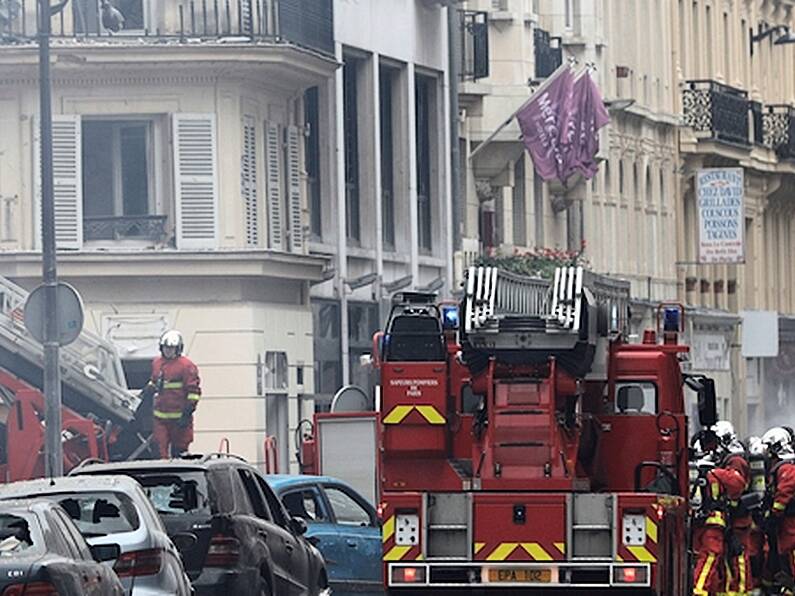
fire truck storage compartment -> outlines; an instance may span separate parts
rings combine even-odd
[[[474,493],[474,559],[481,561],[562,561],[566,559],[566,495],[561,493],[548,494],[538,493]]]
[[[570,515],[569,526],[571,530],[569,538],[572,559],[613,559],[613,538],[614,514],[613,495],[596,493],[572,493],[569,497],[570,502],[568,508]]]
[[[427,558],[432,559],[468,559],[472,542],[469,529],[471,521],[471,493],[428,493],[426,502],[427,520]]]

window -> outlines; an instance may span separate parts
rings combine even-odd
[[[304,121],[308,133],[305,138],[305,165],[308,189],[310,212],[310,229],[312,236],[318,239],[322,238],[322,214],[320,176],[320,144],[319,111],[319,92],[318,87],[312,87],[305,92],[304,99]]]
[[[21,516],[5,513],[0,516],[0,541],[4,548],[0,550],[0,560],[28,554],[41,554],[44,550],[38,530],[38,523],[32,515]]]
[[[358,85],[357,78],[359,61],[347,55],[344,60],[343,73],[344,150],[345,158],[346,214],[346,224],[347,238],[357,243],[361,240],[360,200],[360,190],[358,124]]]
[[[545,242],[544,233],[544,191],[542,178],[534,170],[533,175],[533,197],[534,211],[535,233],[535,247],[543,247]]]
[[[256,481],[252,472],[240,467],[237,471],[245,489],[250,504],[255,515],[261,519],[268,521],[272,520],[267,506],[259,489]]]
[[[135,531],[140,525],[137,511],[131,499],[123,494],[111,492],[105,493],[77,493],[50,495],[50,499],[58,503],[66,512],[83,535],[87,537],[101,536],[123,532]]]
[[[342,383],[341,339],[340,332],[340,307],[338,302],[323,300],[312,300],[313,318],[313,330],[314,366],[316,401],[316,405],[320,411],[330,406],[330,400]]]
[[[433,231],[432,220],[432,190],[431,186],[432,158],[431,152],[432,88],[433,79],[423,76],[417,76],[415,84],[416,128],[416,151],[418,227],[419,248],[427,253],[433,249],[432,238]]]
[[[62,530],[75,559],[93,560],[92,555],[85,541],[84,535],[81,534],[69,518],[62,511],[55,510],[54,513],[61,523]],[[92,534],[84,534],[89,537]]]
[[[395,75],[394,69],[381,66],[380,71],[379,95],[380,103],[380,140],[381,174],[382,216],[383,242],[386,247],[394,249],[395,245],[395,215],[394,192],[394,146],[393,123],[393,79]]]
[[[273,518],[276,523],[284,528],[288,528],[288,520],[282,505],[273,492],[273,491],[264,479],[259,475],[252,472],[253,475],[267,503],[267,505]]]
[[[328,519],[316,488],[310,487],[305,488],[285,493],[282,497],[282,502],[290,515],[294,517],[298,517],[310,522],[323,522],[328,521]]]
[[[657,410],[657,389],[655,384],[651,382],[639,381],[629,381],[627,382],[617,382],[615,389],[616,393],[615,408],[615,413],[622,414],[656,414]]]
[[[106,29],[101,26],[102,20],[101,2],[97,0],[72,0],[72,10],[75,33],[106,33]],[[122,31],[143,31],[147,28],[146,21],[147,11],[146,0],[114,0],[110,3],[125,17]]]
[[[337,524],[355,526],[370,526],[374,524],[368,511],[351,495],[346,491],[340,488],[325,486],[325,492],[330,504]]]
[[[525,169],[524,154],[516,162],[514,172],[514,180],[512,208],[513,222],[513,245],[524,246],[527,244],[527,238],[525,204]]]
[[[174,474],[136,474],[132,476],[142,485],[143,490],[159,514],[171,515],[175,514],[196,513],[210,513],[209,494],[206,477],[203,472],[196,472],[182,472],[178,475]]]

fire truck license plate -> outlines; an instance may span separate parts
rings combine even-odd
[[[489,583],[550,583],[552,574],[550,569],[527,568],[513,568],[509,569],[489,569]]]

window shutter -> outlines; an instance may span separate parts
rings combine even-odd
[[[82,164],[81,117],[74,115],[53,115],[52,132],[55,236],[57,249],[81,249],[83,241]],[[37,175],[38,181],[38,218],[39,225],[41,220],[40,149],[40,138],[39,146],[36,152],[38,161]]]
[[[283,236],[281,179],[279,126],[274,123],[265,122],[266,144],[266,160],[267,184],[269,243],[270,248],[277,250],[283,250]]]
[[[34,208],[33,218],[34,228],[33,232],[34,246],[34,250],[42,250],[41,227],[41,149],[40,126],[40,118],[37,116],[31,119],[32,126],[33,150],[33,168],[32,166],[33,178],[32,183],[34,202],[33,208]]]
[[[173,114],[173,143],[176,198],[176,232],[177,249],[203,249],[216,248],[218,244],[218,208],[216,136],[215,114]]]
[[[300,140],[300,134],[297,126],[288,126],[286,133],[287,140],[286,163],[287,186],[289,217],[289,228],[290,252],[304,253],[304,232],[303,211],[301,187]]]
[[[246,245],[250,247],[255,247],[259,245],[259,212],[257,191],[256,131],[254,118],[250,116],[245,116],[243,122],[243,142],[241,164],[241,195],[244,203],[245,215]]]

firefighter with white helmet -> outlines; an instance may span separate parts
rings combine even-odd
[[[773,427],[763,435],[762,440],[770,460],[769,491],[772,496],[772,503],[767,514],[767,528],[770,534],[775,533],[781,570],[790,576],[781,581],[792,587],[795,574],[795,448],[791,431],[784,427]]]
[[[184,343],[181,333],[174,329],[164,332],[160,339],[159,346],[161,355],[153,361],[151,378],[143,393],[154,395],[153,424],[153,438],[158,444],[160,456],[164,458],[186,452],[193,439],[193,415],[201,395],[200,382],[197,366],[187,357],[183,355]]]

